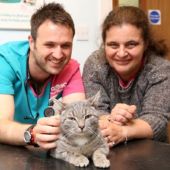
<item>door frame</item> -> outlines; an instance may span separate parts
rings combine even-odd
[[[147,8],[146,1],[144,0],[139,0],[139,8],[144,9],[142,10],[146,11],[146,6]]]
[[[119,0],[112,0],[112,8],[113,8],[117,7],[119,3],[118,4]]]

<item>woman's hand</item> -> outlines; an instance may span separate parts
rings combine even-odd
[[[112,108],[111,114],[111,118],[112,122],[114,122],[121,125],[125,125],[128,122],[134,118],[136,111],[136,106],[134,105],[130,105],[119,103],[118,104],[117,103],[113,109]]]
[[[104,118],[104,116],[101,117],[103,118],[99,120],[99,126],[101,130],[101,132],[103,136],[107,142],[110,148],[111,147],[112,147],[117,144],[121,142],[123,142],[127,140],[127,131],[126,126],[122,126],[114,123],[112,122],[108,119],[106,118],[109,118],[107,114]]]
[[[40,118],[37,122],[36,126],[33,128],[33,132],[35,143],[39,145],[40,147],[44,149],[48,149],[55,148],[56,146],[56,141],[59,137],[60,131],[60,118],[57,116],[52,116],[50,117],[46,117]]]

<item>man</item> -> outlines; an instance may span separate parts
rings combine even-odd
[[[56,147],[56,141],[59,135],[59,127],[60,123],[59,118],[54,116],[50,117],[44,117],[44,111],[48,106],[49,98],[58,98],[62,97],[62,102],[67,103],[73,102],[77,100],[82,100],[85,98],[82,80],[80,75],[79,64],[74,60],[70,59],[71,57],[73,39],[75,32],[73,20],[69,14],[64,10],[60,4],[51,3],[46,5],[45,5],[36,11],[31,18],[31,34],[28,39],[28,42],[11,42],[0,46],[0,68],[1,66],[0,82],[0,142],[15,145],[38,145],[44,149],[48,149]]]

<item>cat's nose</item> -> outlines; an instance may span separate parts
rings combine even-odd
[[[79,122],[79,127],[82,131],[83,130],[85,126],[84,122]]]

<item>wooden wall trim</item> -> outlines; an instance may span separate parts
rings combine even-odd
[[[118,6],[119,4],[119,0],[112,0],[112,6],[113,8]]]
[[[147,10],[147,4],[146,0],[139,0],[139,7],[145,11]]]

